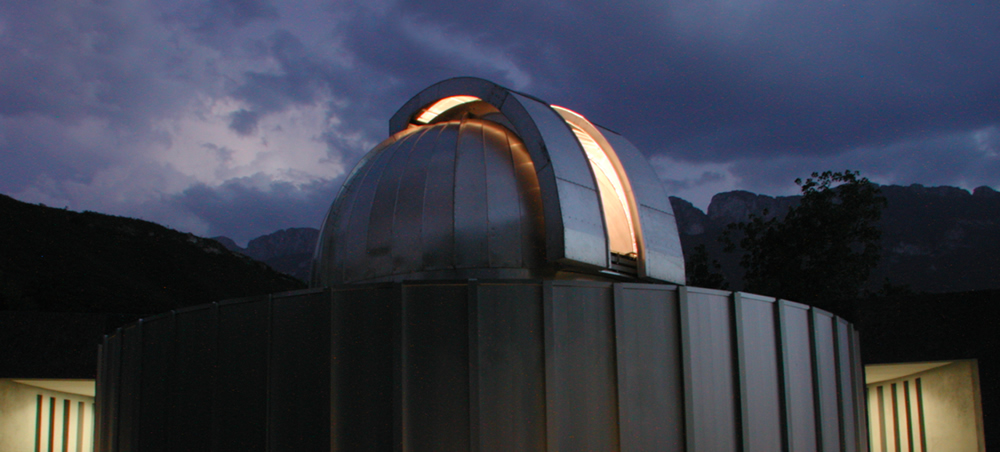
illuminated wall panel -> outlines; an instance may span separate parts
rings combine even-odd
[[[978,366],[973,359],[938,364],[926,363],[930,369],[888,380],[869,383],[866,388],[869,400],[869,427],[872,452],[977,452],[984,451],[985,447],[978,379]]]

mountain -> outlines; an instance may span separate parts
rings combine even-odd
[[[898,289],[906,287],[913,291],[939,293],[1000,288],[1000,193],[988,187],[977,188],[971,193],[958,187],[881,186],[888,203],[881,219],[883,256],[880,264],[872,273],[868,290],[878,293],[887,282]],[[718,193],[712,199],[706,213],[681,198],[670,197],[685,254],[690,256],[696,246],[705,244],[709,257],[719,261],[731,289],[741,289],[742,269],[739,265],[740,255],[724,252],[718,237],[729,223],[746,220],[750,214],[784,215],[788,208],[798,203],[799,196],[770,196],[741,191]],[[262,261],[276,269],[304,281],[308,280],[311,257],[319,233],[315,228],[294,228],[282,230],[251,240],[245,250],[226,237],[214,238],[229,249]]]
[[[311,260],[318,238],[319,230],[312,228],[289,228],[250,240],[246,248],[239,247],[233,240],[226,237],[213,237],[217,241],[231,251],[237,252],[262,262],[274,269],[303,281],[310,280]]]
[[[24,203],[0,194],[0,311],[27,311],[154,314],[192,305],[304,288],[302,283],[241,254],[233,253],[216,241],[178,232],[150,222],[89,212],[81,213]]]
[[[1000,193],[988,187],[977,188],[972,193],[956,187],[925,187],[921,185],[904,186],[882,186],[881,191],[888,201],[880,223],[883,233],[881,262],[871,275],[868,290],[877,291],[887,283],[920,292],[957,292],[1000,288]],[[710,256],[721,263],[723,273],[733,289],[741,289],[741,270],[737,253],[725,253],[717,239],[729,223],[745,220],[750,213],[761,215],[766,208],[770,216],[782,214],[798,202],[799,196],[773,197],[740,191],[715,194],[706,214],[682,199],[672,197],[671,202],[677,218],[683,247],[688,256],[696,246],[704,244]]]

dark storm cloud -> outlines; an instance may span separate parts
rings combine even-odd
[[[225,235],[242,244],[253,238],[285,228],[304,226],[319,227],[331,200],[339,189],[340,181],[324,181],[302,186],[270,180],[266,175],[256,175],[251,177],[231,180],[217,187],[211,187],[201,184],[192,186],[174,198],[171,203],[179,205],[210,225],[204,235],[209,236]]]
[[[230,114],[231,123],[230,121],[229,128],[241,135],[248,135],[256,130],[259,118],[260,115],[256,112],[241,109]]]
[[[997,186],[997,176],[1000,172],[1000,129],[991,127],[970,133],[954,132],[884,145],[859,148],[838,154],[818,157],[793,155],[772,159],[747,159],[731,165],[731,174],[742,179],[745,187],[750,190],[772,193],[790,191],[794,177],[804,177],[816,171],[831,170],[862,169],[863,175],[876,182],[887,184],[957,185],[969,189],[984,185]]]
[[[550,17],[519,16],[517,5],[492,8],[445,8],[425,12],[421,17],[437,17],[443,28],[505,44],[516,61],[534,70],[536,80],[550,78],[538,49],[551,42],[566,67],[553,69],[573,74],[572,91],[542,84],[536,94],[548,100],[572,103],[595,119],[621,131],[651,152],[666,152],[689,159],[714,161],[792,152],[823,156],[853,147],[961,128],[974,128],[996,122],[1000,113],[1000,59],[995,57],[1000,34],[995,18],[1000,16],[1000,5],[993,3],[946,5],[930,2],[689,2],[618,5],[603,9],[585,3],[562,11],[548,11]]]
[[[276,7],[270,2],[263,0],[219,0],[210,2],[214,17],[227,19],[234,26],[242,26],[254,20],[273,19],[277,19],[279,15]]]
[[[317,225],[345,171],[386,134],[387,120],[408,98],[432,83],[454,76],[479,76],[567,107],[625,135],[652,158],[671,193],[711,198],[698,190],[742,189],[783,192],[793,189],[792,179],[827,169],[857,169],[876,180],[892,183],[999,185],[1000,108],[1000,3],[970,3],[755,0],[751,1],[564,2],[510,1],[487,4],[468,2],[273,2],[264,0],[94,1],[0,2],[0,191],[67,203],[73,208],[104,208],[196,229],[200,233],[241,237],[279,227]]]
[[[725,176],[718,172],[710,171],[704,171],[697,178],[680,180],[676,179],[664,179],[663,184],[668,193],[676,193],[681,191],[708,184],[720,182],[724,180]]]

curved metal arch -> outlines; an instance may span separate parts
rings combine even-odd
[[[546,258],[550,262],[571,266],[609,268],[609,257],[599,194],[584,152],[564,120],[544,102],[529,96],[515,92],[489,81],[470,77],[462,77],[442,81],[417,94],[395,113],[390,122],[390,135],[406,129],[422,110],[442,98],[461,95],[474,96],[494,106],[507,118],[515,133],[522,139],[535,166],[541,190],[546,234]]]
[[[509,122],[509,126],[522,139],[535,166],[541,191],[546,234],[546,254],[548,262],[577,267],[605,269],[611,268],[605,223],[600,194],[586,155],[568,124],[550,105],[534,97],[508,89],[489,81],[472,77],[460,77],[442,81],[418,93],[399,109],[390,120],[390,135],[411,127],[416,116],[425,108],[443,98],[454,96],[473,96],[494,106]],[[635,231],[640,252],[637,264],[639,278],[685,284],[684,262],[674,216],[667,197],[654,171],[639,151],[621,135],[599,126],[595,125],[617,155],[620,163],[629,180],[639,221]]]

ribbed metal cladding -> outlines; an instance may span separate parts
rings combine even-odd
[[[320,287],[345,283],[474,277],[509,278],[539,277],[544,258],[544,227],[538,183],[532,162],[519,138],[498,123],[473,119],[464,119],[430,125],[396,134],[374,149],[351,175],[330,210],[322,228],[314,270],[313,287]]]
[[[127,327],[106,339],[101,351],[99,452],[176,450],[493,451],[619,450],[624,451],[866,451],[867,423],[858,414],[860,365],[854,328],[842,319],[806,305],[754,295],[666,285],[572,281],[454,281],[357,284],[209,305],[155,317]]]

